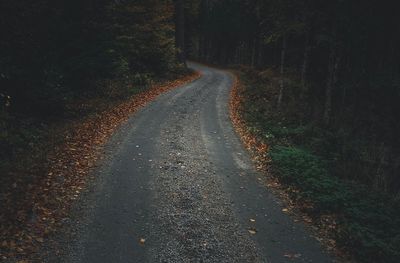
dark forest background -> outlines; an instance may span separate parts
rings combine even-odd
[[[357,180],[378,189],[398,196],[400,188],[400,153],[399,149],[400,119],[400,20],[395,8],[395,1],[350,1],[332,0],[326,1],[304,0],[298,1],[276,0],[210,0],[197,2],[195,15],[190,14],[187,23],[188,30],[186,46],[192,56],[205,62],[227,65],[245,65],[256,73],[259,81],[275,79],[277,88],[275,98],[268,102],[281,117],[288,118],[302,126],[313,125],[315,129],[320,128],[325,132],[325,142],[318,147],[327,154],[334,152],[330,157],[336,175],[344,178]]]
[[[400,126],[399,81],[400,25],[394,2],[332,0],[323,2],[312,0],[293,1],[279,0],[239,0],[147,1],[88,0],[80,1],[2,1],[0,5],[0,26],[3,36],[0,42],[0,142],[2,159],[7,159],[19,147],[14,147],[13,141],[23,143],[23,138],[13,138],[13,128],[36,119],[55,119],[72,113],[66,109],[69,103],[83,96],[123,96],[122,88],[135,93],[134,87],[159,79],[175,76],[181,72],[185,54],[190,58],[223,65],[244,65],[265,74],[258,79],[273,74],[267,70],[274,70],[278,87],[276,100],[272,101],[277,113],[296,109],[298,114],[292,117],[302,124],[311,123],[330,132],[331,145],[336,145],[337,173],[341,177],[359,180],[378,189],[397,195],[400,188],[399,171],[400,167],[399,136]],[[186,16],[179,19],[181,28],[185,25],[185,33],[175,29],[175,7],[180,4]],[[110,82],[117,79],[127,84],[111,88]]]

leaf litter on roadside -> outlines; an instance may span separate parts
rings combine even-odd
[[[42,173],[43,170],[47,170],[43,179],[29,183],[22,199],[17,201],[11,199],[12,191],[19,191],[19,186],[26,184],[23,180],[13,183],[10,188],[10,193],[5,193],[3,205],[7,208],[6,215],[0,215],[0,260],[5,260],[17,258],[22,262],[30,260],[31,255],[36,253],[50,235],[62,226],[64,222],[68,220],[69,212],[72,203],[79,198],[80,194],[85,188],[90,177],[89,173],[99,159],[101,159],[102,147],[115,130],[123,123],[138,109],[154,99],[160,94],[192,81],[200,77],[200,73],[197,72],[182,78],[152,87],[115,106],[109,108],[92,116],[76,121],[62,130],[63,144],[55,145],[53,151],[47,156],[48,162],[37,164],[42,169],[33,168],[29,170],[33,173]],[[144,239],[139,241],[145,243]]]

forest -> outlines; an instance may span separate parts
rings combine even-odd
[[[326,0],[185,0],[29,0],[17,1],[1,0],[0,5],[0,27],[2,34],[0,41],[0,164],[1,222],[12,222],[18,215],[18,207],[10,208],[5,199],[25,200],[24,192],[35,182],[42,180],[48,155],[65,138],[56,134],[63,125],[98,113],[146,89],[153,84],[176,79],[193,73],[186,65],[187,59],[228,69],[237,76],[241,88],[233,99],[240,102],[237,118],[243,118],[248,134],[268,147],[267,156],[261,162],[281,183],[292,200],[324,230],[323,224],[336,227],[328,233],[350,257],[360,262],[396,262],[400,254],[400,93],[400,19],[395,1]]]
[[[268,79],[269,70],[274,70],[278,79],[277,98],[271,101],[274,110],[283,114],[290,111],[294,115],[289,116],[300,126],[315,125],[328,132],[331,147],[340,147],[336,151],[337,174],[345,178],[359,180],[378,189],[397,196],[400,188],[399,174],[399,128],[398,123],[400,111],[398,103],[399,95],[399,51],[398,46],[400,39],[399,25],[394,4],[381,5],[376,1],[295,1],[200,1],[198,19],[190,22],[196,25],[197,31],[190,34],[187,46],[193,56],[204,61],[225,65],[243,65],[248,69],[252,69]]]

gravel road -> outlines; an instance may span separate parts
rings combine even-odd
[[[162,95],[135,114],[126,124],[117,131],[106,147],[106,158],[96,173],[93,185],[78,206],[72,221],[71,239],[65,242],[65,262],[271,262],[333,262],[303,224],[296,222],[282,211],[282,203],[262,184],[262,176],[256,172],[246,151],[242,146],[230,122],[228,109],[229,91],[233,81],[232,76],[226,72],[191,63],[191,67],[202,72],[203,76],[198,80]]]

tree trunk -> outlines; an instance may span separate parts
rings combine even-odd
[[[184,5],[183,0],[175,0],[175,26],[176,30],[175,35],[176,44],[177,52],[177,58],[179,62],[184,64],[186,66],[185,42],[185,32],[184,28],[185,26],[184,9]]]
[[[199,48],[198,53],[197,55],[200,60],[204,58],[204,55],[205,51],[204,53],[205,41],[205,37],[201,34],[200,33],[199,44]]]
[[[261,67],[263,64],[263,46],[260,39],[258,39],[257,44],[258,53],[257,56],[257,66]]]
[[[305,91],[305,85],[308,67],[309,60],[310,46],[309,47],[310,37],[308,29],[305,35],[304,51],[303,56],[303,61],[301,69],[301,83],[303,91],[303,94]]]
[[[280,109],[283,95],[284,85],[284,68],[285,64],[286,48],[286,36],[284,35],[282,39],[282,45],[280,63],[280,83],[279,87],[278,104],[277,106],[279,110]]]
[[[333,36],[334,36],[331,42],[329,59],[328,68],[328,75],[326,88],[325,93],[325,102],[324,115],[323,120],[325,125],[329,125],[331,119],[332,103],[332,98],[334,87],[337,81],[337,73],[340,59],[338,55],[335,34],[334,32]]]
[[[251,60],[251,67],[254,68],[256,63],[256,49],[257,41],[255,38],[252,43],[252,47]]]

